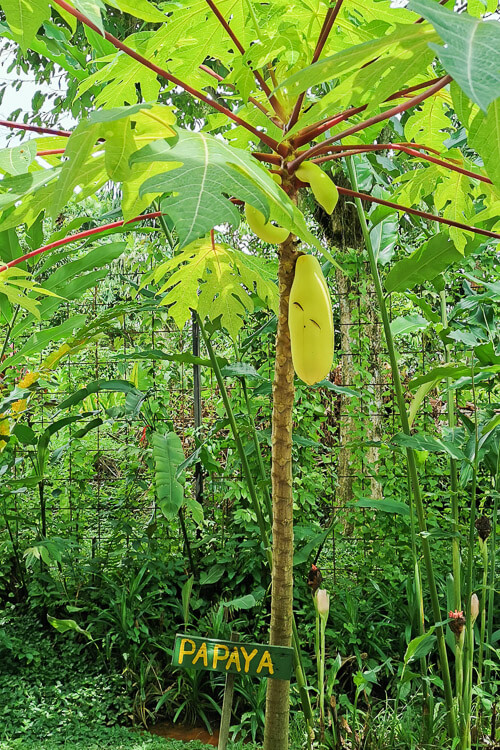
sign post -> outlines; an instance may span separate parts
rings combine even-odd
[[[293,649],[289,647],[273,646],[251,643],[236,642],[237,634],[232,632],[230,641],[215,640],[187,634],[176,634],[172,664],[179,667],[226,673],[226,681],[220,727],[218,750],[225,750],[228,738],[233,697],[235,676],[243,674],[258,678],[290,680],[293,669]]]
[[[235,675],[234,673],[227,673],[226,677],[221,717],[219,731],[218,750],[226,750],[229,734],[233,700]],[[231,636],[231,642],[236,642],[238,637],[238,633],[232,631]]]

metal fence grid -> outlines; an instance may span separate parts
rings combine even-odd
[[[138,417],[119,421],[113,428],[103,425],[88,433],[84,441],[70,443],[63,460],[47,479],[48,537],[54,528],[61,527],[61,517],[65,515],[67,528],[71,528],[93,556],[103,553],[112,537],[112,518],[143,518],[145,522],[154,510],[150,501],[146,502],[128,473],[120,467],[120,457],[140,443],[145,421]],[[338,483],[350,479],[357,494],[365,497],[370,491],[370,471],[366,453],[354,463],[352,473],[341,475],[338,470],[338,455],[347,437],[340,432],[342,421],[355,419],[364,431],[378,419],[384,439],[398,431],[390,370],[379,366],[388,360],[385,345],[381,342],[378,363],[371,363],[366,338],[366,299],[358,295],[354,309],[356,320],[340,324],[336,309],[336,337],[342,326],[350,326],[353,345],[349,352],[336,348],[336,360],[330,378],[334,384],[359,390],[361,397],[351,402],[337,393],[325,391],[320,395],[326,414],[319,438],[332,453],[317,455],[327,477],[323,485],[328,488],[327,512],[324,519],[345,511],[338,501]],[[88,345],[82,353],[64,360],[55,373],[58,386],[39,394],[33,402],[31,425],[44,427],[50,422],[55,403],[92,380],[124,378],[124,363],[115,359],[116,354],[131,355],[138,344],[173,353],[188,351],[200,354],[199,336],[189,325],[182,332],[165,323],[165,318],[152,311],[142,314],[125,315],[115,326],[111,336]],[[218,417],[219,393],[211,370],[157,362],[153,363],[131,357],[126,362],[129,376],[134,364],[146,371],[151,363],[153,370],[147,374],[153,401],[160,399],[166,403],[168,417],[182,441],[186,456],[194,449],[194,429],[206,435]],[[191,478],[191,490],[203,503],[206,513],[224,529],[232,510],[226,496],[230,481],[242,481],[241,476],[227,473],[223,455],[217,457],[222,465],[222,476],[206,476],[198,464]],[[332,536],[329,570],[335,579],[340,571],[356,575],[345,556],[345,542],[367,561],[377,540],[376,536],[356,535],[356,523],[339,525]],[[84,300],[68,304],[57,316],[63,319],[82,313],[92,319],[121,300],[101,301],[100,288],[96,287]],[[427,357],[425,335],[412,337],[404,348],[399,348],[402,360],[416,372],[424,371]],[[129,279],[118,266],[106,279],[108,285],[126,287],[128,280],[137,282],[138,274]],[[269,360],[269,376],[272,370],[273,338],[271,334],[263,346]],[[342,364],[349,357],[353,364],[354,381],[346,379]],[[136,475],[146,482],[151,482],[151,470],[142,466]],[[86,498],[84,520],[80,514],[82,492]],[[70,439],[78,425],[68,427],[66,438]],[[382,337],[379,322],[372,321],[378,336]],[[101,405],[102,396],[95,394],[96,409]],[[434,419],[428,408],[424,420]],[[338,300],[334,282],[331,295]],[[378,378],[372,376],[378,364]],[[358,509],[355,513],[363,515],[365,511]],[[82,476],[82,456],[85,472]]]

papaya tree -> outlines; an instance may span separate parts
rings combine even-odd
[[[0,0],[5,19],[1,34],[24,52],[31,50],[64,69],[85,115],[71,132],[2,120],[1,125],[39,133],[21,151],[9,150],[0,163],[0,231],[31,225],[42,216],[55,219],[69,202],[95,193],[110,179],[121,187],[121,223],[158,220],[177,240],[177,253],[155,272],[174,320],[183,326],[194,309],[201,318],[216,319],[235,338],[251,305],[250,290],[272,301],[263,266],[237,250],[216,242],[213,229],[222,224],[239,225],[243,203],[248,224],[264,241],[277,245],[278,273],[277,325],[272,424],[272,589],[270,643],[285,646],[291,644],[293,576],[292,419],[294,396],[293,347],[299,360],[306,354],[289,323],[289,303],[298,261],[316,251],[338,267],[335,255],[312,234],[298,206],[300,190],[311,190],[316,201],[331,214],[338,193],[355,200],[368,250],[372,242],[360,202],[377,204],[441,227],[460,254],[473,233],[499,240],[495,225],[500,204],[500,33],[497,22],[479,17],[489,9],[475,2],[470,14],[456,14],[433,0],[412,0],[406,8],[392,8],[388,2],[350,0],[322,1],[190,0],[180,3],[116,0],[95,3],[83,0]],[[370,194],[359,191],[356,172],[365,153],[386,151],[407,156],[407,171],[390,188]],[[288,745],[289,682],[270,679],[267,692],[265,750],[284,750]],[[450,736],[458,733],[442,626],[436,626]],[[442,621],[426,533],[421,539],[436,624]],[[412,447],[407,452],[420,532],[425,532],[425,514],[416,480]],[[324,169],[337,162],[346,166],[351,186],[335,185]],[[109,31],[115,10],[132,17],[123,39]],[[308,283],[300,279],[302,298],[324,288],[316,270]],[[297,372],[314,383],[327,373],[313,361]],[[484,161],[481,167],[454,146],[462,136]],[[387,143],[381,135],[388,121],[401,138]],[[28,257],[2,257],[4,274]],[[85,34],[90,54],[83,56],[72,40]],[[55,248],[51,242],[30,252],[31,258]],[[323,306],[318,328],[329,329]],[[111,228],[104,224],[90,230],[96,235]],[[78,235],[68,235],[59,245],[76,241]],[[376,257],[371,257],[378,295]],[[390,357],[394,376],[398,376],[396,358]]]

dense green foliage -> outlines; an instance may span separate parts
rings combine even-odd
[[[266,750],[286,750],[290,701],[292,748],[311,746],[311,733],[322,748],[457,748],[467,750],[494,732],[500,680],[497,531],[500,484],[498,216],[500,204],[500,28],[490,3],[468,2],[468,13],[456,13],[430,0],[413,0],[405,9],[370,0],[324,3],[231,1],[170,3],[118,0],[105,4],[1,0],[0,32],[23,70],[35,68],[38,81],[64,71],[69,95],[57,101],[56,114],[71,111],[79,120],[71,133],[59,129],[0,152],[0,739],[6,746],[151,747],[163,744],[127,729],[163,718],[211,727],[219,720],[224,680],[220,674],[173,669],[170,662],[174,632],[184,629],[208,637],[271,641],[295,648],[296,674],[291,686],[248,679],[237,680],[232,737],[264,741]],[[337,359],[327,379],[309,388],[290,371],[286,296],[298,251],[321,254],[334,308]],[[242,203],[279,225],[279,249],[257,241],[243,221]],[[330,612],[320,610],[314,582],[331,592]],[[303,182],[313,172],[322,178],[319,191]],[[36,118],[44,95],[37,95],[32,114]]]

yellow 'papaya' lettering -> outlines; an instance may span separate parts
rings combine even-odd
[[[213,659],[212,667],[215,669],[218,661],[223,661],[228,659],[229,654],[229,650],[227,646],[223,644],[218,644],[214,646]],[[219,656],[219,651],[221,651],[223,650],[226,652],[221,656]]]
[[[199,659],[202,659],[204,666],[208,667],[207,646],[206,642],[203,642],[197,652],[192,662],[193,666]]]
[[[181,641],[179,653],[179,664],[182,664],[184,655],[192,655],[195,651],[196,645],[195,647],[195,642],[190,639],[184,638]],[[186,645],[188,643],[192,646],[192,650],[187,650]]]
[[[256,671],[259,675],[261,671],[265,666],[271,676],[274,672],[274,668],[271,657],[270,653],[267,649],[263,654]]]
[[[245,660],[244,671],[246,673],[248,673],[251,660],[254,658],[257,653],[257,648],[253,649],[251,653],[249,654],[247,653],[245,648],[242,646],[240,646],[243,656]]]
[[[241,670],[239,654],[238,649],[239,648],[235,647],[230,655],[228,660],[226,664],[226,670],[228,670],[233,663],[236,667],[237,671],[240,672]]]

